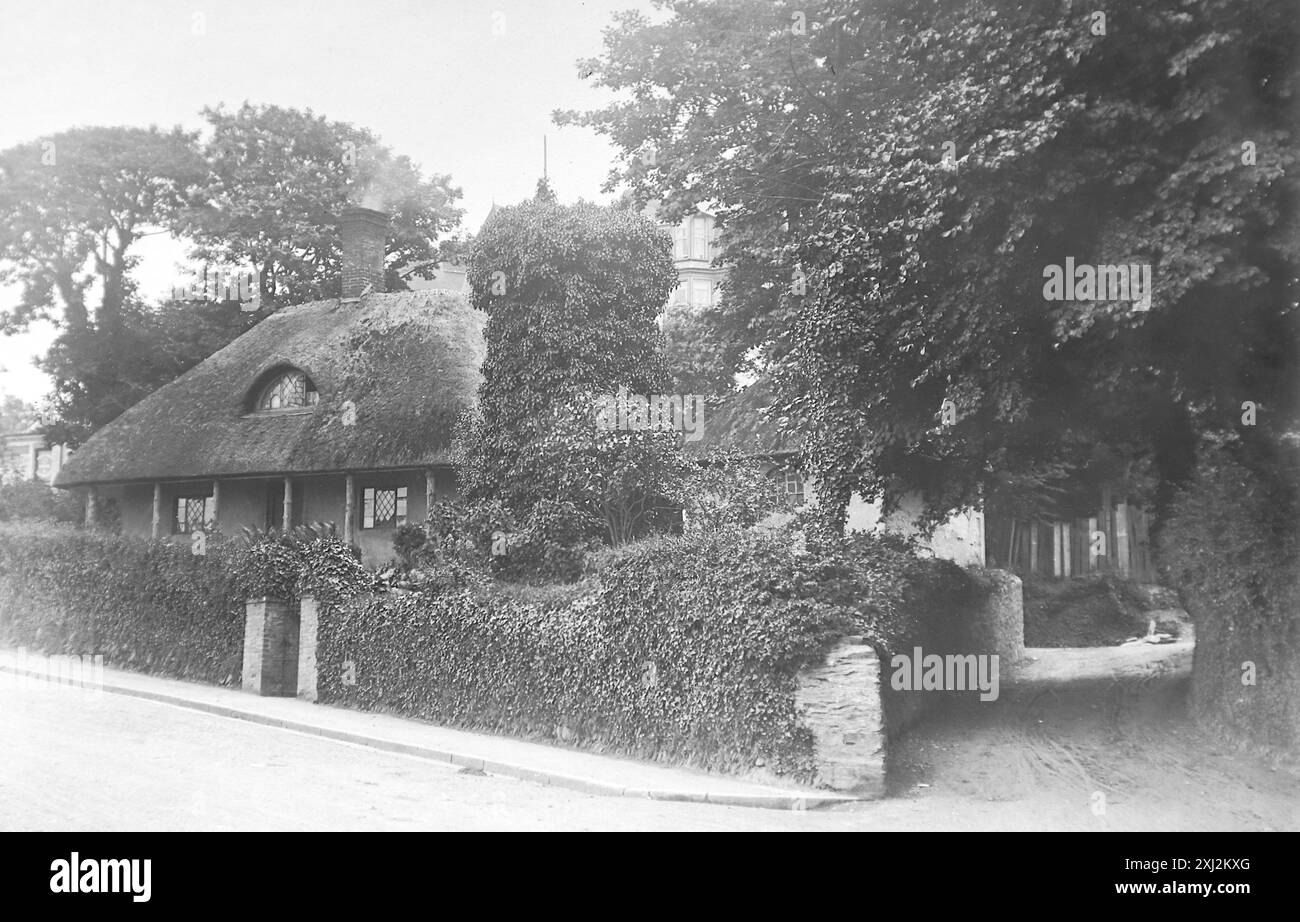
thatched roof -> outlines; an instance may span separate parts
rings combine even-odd
[[[725,398],[716,406],[710,405],[705,408],[702,438],[684,443],[688,452],[699,456],[718,448],[730,448],[752,456],[780,455],[798,452],[801,446],[798,437],[783,430],[778,417],[771,409],[774,399],[770,380],[762,376],[746,388]]]
[[[56,482],[60,487],[99,483],[227,476],[385,469],[447,463],[456,414],[474,403],[484,356],[483,315],[470,308],[461,294],[439,290],[367,295],[360,302],[320,301],[289,307],[271,316],[184,375],[156,391],[91,437],[61,470]],[[319,393],[318,405],[295,412],[250,413],[250,403],[268,376],[287,365],[305,371]]]

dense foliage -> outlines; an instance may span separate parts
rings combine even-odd
[[[294,604],[304,594],[313,594],[326,609],[375,587],[374,576],[361,566],[354,551],[325,528],[301,527],[286,535],[273,532],[253,533],[232,540],[219,534],[208,535],[201,555],[194,553],[194,546],[123,537],[46,522],[0,524],[0,643],[48,653],[102,653],[106,665],[224,684],[238,683],[241,670],[246,599],[273,596]]]
[[[241,669],[246,591],[237,564],[238,546],[213,539],[205,556],[193,555],[190,547],[125,538],[48,523],[0,524],[0,644],[51,654],[102,654],[108,666],[223,684],[238,684]]]
[[[84,505],[80,497],[67,491],[54,489],[41,480],[0,480],[0,522],[16,520],[54,520],[71,523],[80,523],[84,517]]]
[[[479,395],[480,415],[462,432],[458,482],[467,499],[497,501],[515,518],[551,541],[559,524],[556,510],[573,509],[562,529],[581,541],[605,532],[611,542],[625,541],[646,529],[660,497],[684,466],[671,433],[597,431],[594,402],[623,386],[638,394],[659,394],[665,383],[661,334],[656,320],[676,281],[666,236],[650,221],[630,211],[587,204],[559,205],[545,186],[533,200],[494,212],[475,240],[469,275],[473,303],[489,315],[485,330],[487,353]]]
[[[1275,438],[1296,419],[1300,349],[1295,310],[1300,227],[1295,213],[1300,23],[1285,0],[1244,4],[1231,0],[1142,0],[1104,11],[1077,3],[1013,3],[1006,0],[823,0],[800,2],[667,0],[668,20],[628,13],[608,35],[605,54],[578,67],[621,97],[601,111],[559,116],[607,134],[626,158],[612,181],[626,180],[639,199],[664,199],[668,210],[715,204],[731,273],[722,309],[730,337],[760,350],[780,381],[787,414],[811,436],[810,462],[827,510],[837,513],[854,490],[870,496],[923,489],[934,519],[994,491],[1012,491],[1048,504],[1053,491],[1098,463],[1129,492],[1165,494],[1190,470],[1196,431],[1238,429],[1244,400],[1259,404],[1268,420],[1242,434],[1248,442]],[[1044,269],[1071,256],[1080,264],[1150,263],[1155,294],[1148,311],[1118,301],[1043,299]],[[956,412],[948,426],[939,414],[946,399]]]
[[[1250,740],[1294,761],[1300,754],[1300,566],[1300,543],[1294,526],[1300,511],[1300,454],[1293,445],[1276,464],[1292,475],[1282,482],[1258,474],[1229,451],[1207,452],[1189,485],[1176,497],[1172,515],[1161,536],[1159,559],[1170,585],[1177,587],[1196,626],[1197,644],[1191,703],[1200,720],[1227,740]]]

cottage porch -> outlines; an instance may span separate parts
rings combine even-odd
[[[188,542],[195,531],[237,534],[244,528],[264,529],[315,523],[333,524],[344,539],[359,547],[366,565],[380,565],[393,557],[392,538],[397,527],[406,522],[423,522],[435,498],[455,495],[454,472],[448,467],[375,471],[173,480],[97,486],[88,490],[87,521],[93,523],[109,501],[116,506],[122,534]]]

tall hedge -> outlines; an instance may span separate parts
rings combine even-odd
[[[103,654],[106,665],[222,684],[237,683],[241,674],[245,592],[234,564],[236,549],[230,544],[210,540],[205,557],[192,554],[189,544],[176,546],[47,523],[0,523],[0,644],[53,654]]]
[[[818,660],[844,632],[864,633],[886,648],[915,633],[914,616],[932,584],[916,582],[910,554],[875,541],[816,553],[791,546],[789,535],[768,536],[732,530],[703,537],[681,537],[637,544],[614,555],[588,593],[569,605],[528,605],[500,594],[463,592],[364,596],[322,616],[318,649],[320,700],[394,712],[450,725],[558,740],[576,745],[739,773],[760,765],[799,780],[811,780],[812,740],[793,703],[798,669]]]
[[[1159,538],[1159,557],[1169,584],[1177,588],[1196,628],[1191,701],[1194,718],[1216,735],[1289,760],[1293,766],[1300,755],[1300,526],[1299,467],[1293,454],[1281,462],[1290,476],[1263,476],[1224,454],[1211,454],[1201,461],[1193,478],[1177,498]]]

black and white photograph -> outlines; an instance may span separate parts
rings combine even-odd
[[[1198,835],[1300,831],[1300,6],[1284,0],[0,0],[0,731],[0,834],[42,859],[23,887],[145,904],[167,887],[164,853],[215,833],[566,832],[1123,833],[1097,840],[1117,856],[1078,876],[1099,893],[1202,896],[1225,908],[1251,892],[1251,841]],[[1187,847],[1121,849],[1126,836],[1156,833]],[[55,855],[22,843],[57,832]]]

